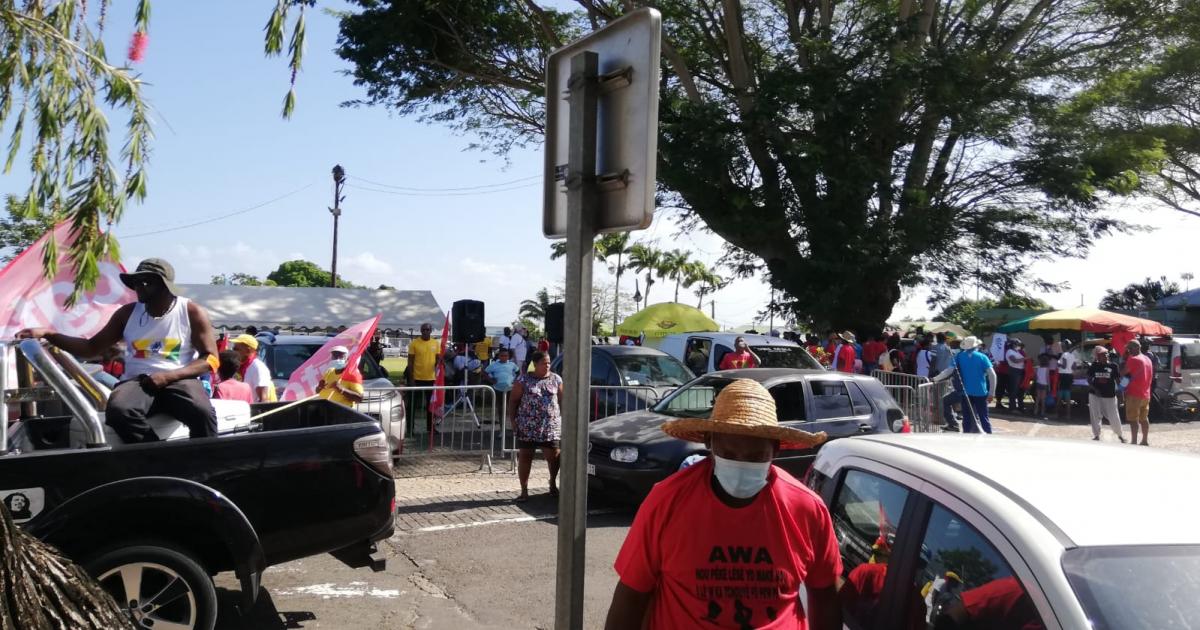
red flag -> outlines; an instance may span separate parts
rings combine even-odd
[[[445,386],[445,376],[444,361],[439,361],[436,366],[435,387],[440,388],[434,390],[430,404],[433,408],[434,416],[440,420],[443,415],[443,410],[445,399],[445,393],[444,389],[440,389]],[[440,351],[439,356],[444,357],[451,328],[450,316],[447,312],[440,342]]]
[[[363,382],[359,366],[359,360],[372,338],[381,315],[377,315],[373,318],[362,322],[351,327],[331,338],[297,369],[292,374],[280,400],[297,400],[308,397],[314,394],[330,360],[330,350],[336,346],[343,346],[348,349],[347,366],[342,374],[342,378],[356,382]]]
[[[98,262],[99,276],[95,288],[80,295],[72,308],[66,309],[66,300],[73,290],[74,280],[73,266],[67,257],[68,250],[75,238],[70,224],[64,222],[57,225],[0,271],[0,338],[11,339],[21,329],[35,327],[49,327],[63,334],[87,338],[99,332],[121,305],[136,301],[136,295],[120,281],[119,274],[125,270],[118,261],[109,259]],[[42,264],[44,248],[50,238],[54,239],[58,254],[58,272],[52,281],[46,278]]]

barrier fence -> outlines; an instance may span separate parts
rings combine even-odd
[[[367,389],[362,403],[355,406],[358,410],[379,420],[391,446],[398,476],[417,476],[466,472],[472,463],[478,466],[474,469],[492,471],[493,460],[499,455],[503,416],[502,402],[493,388],[485,385],[455,385],[451,386],[423,386]]]
[[[921,432],[937,431],[945,422],[942,399],[950,390],[951,385],[950,381],[933,382],[926,377],[903,373],[874,370],[872,376],[881,382],[909,418],[914,431]]]

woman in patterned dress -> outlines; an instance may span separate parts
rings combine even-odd
[[[545,352],[534,351],[530,358],[535,370],[531,373],[522,373],[514,382],[509,399],[507,414],[509,425],[514,431],[518,453],[518,473],[521,491],[515,502],[528,501],[528,481],[535,449],[541,448],[548,465],[550,477],[549,493],[552,498],[558,495],[556,481],[559,465],[561,430],[561,407],[563,382],[560,376],[550,371],[550,358]]]

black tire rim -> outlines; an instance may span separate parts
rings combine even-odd
[[[194,630],[198,617],[196,597],[189,583],[172,568],[154,562],[134,562],[120,565],[100,574],[99,581],[101,585],[130,617],[137,628],[149,630]]]

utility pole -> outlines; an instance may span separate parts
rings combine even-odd
[[[345,173],[343,168],[339,165],[335,165],[332,170],[334,185],[334,205],[329,210],[333,216],[334,221],[333,228],[333,239],[331,273],[331,288],[337,288],[337,258],[338,236],[338,225],[341,212],[340,207],[340,203],[344,198],[341,193],[345,178]]]

